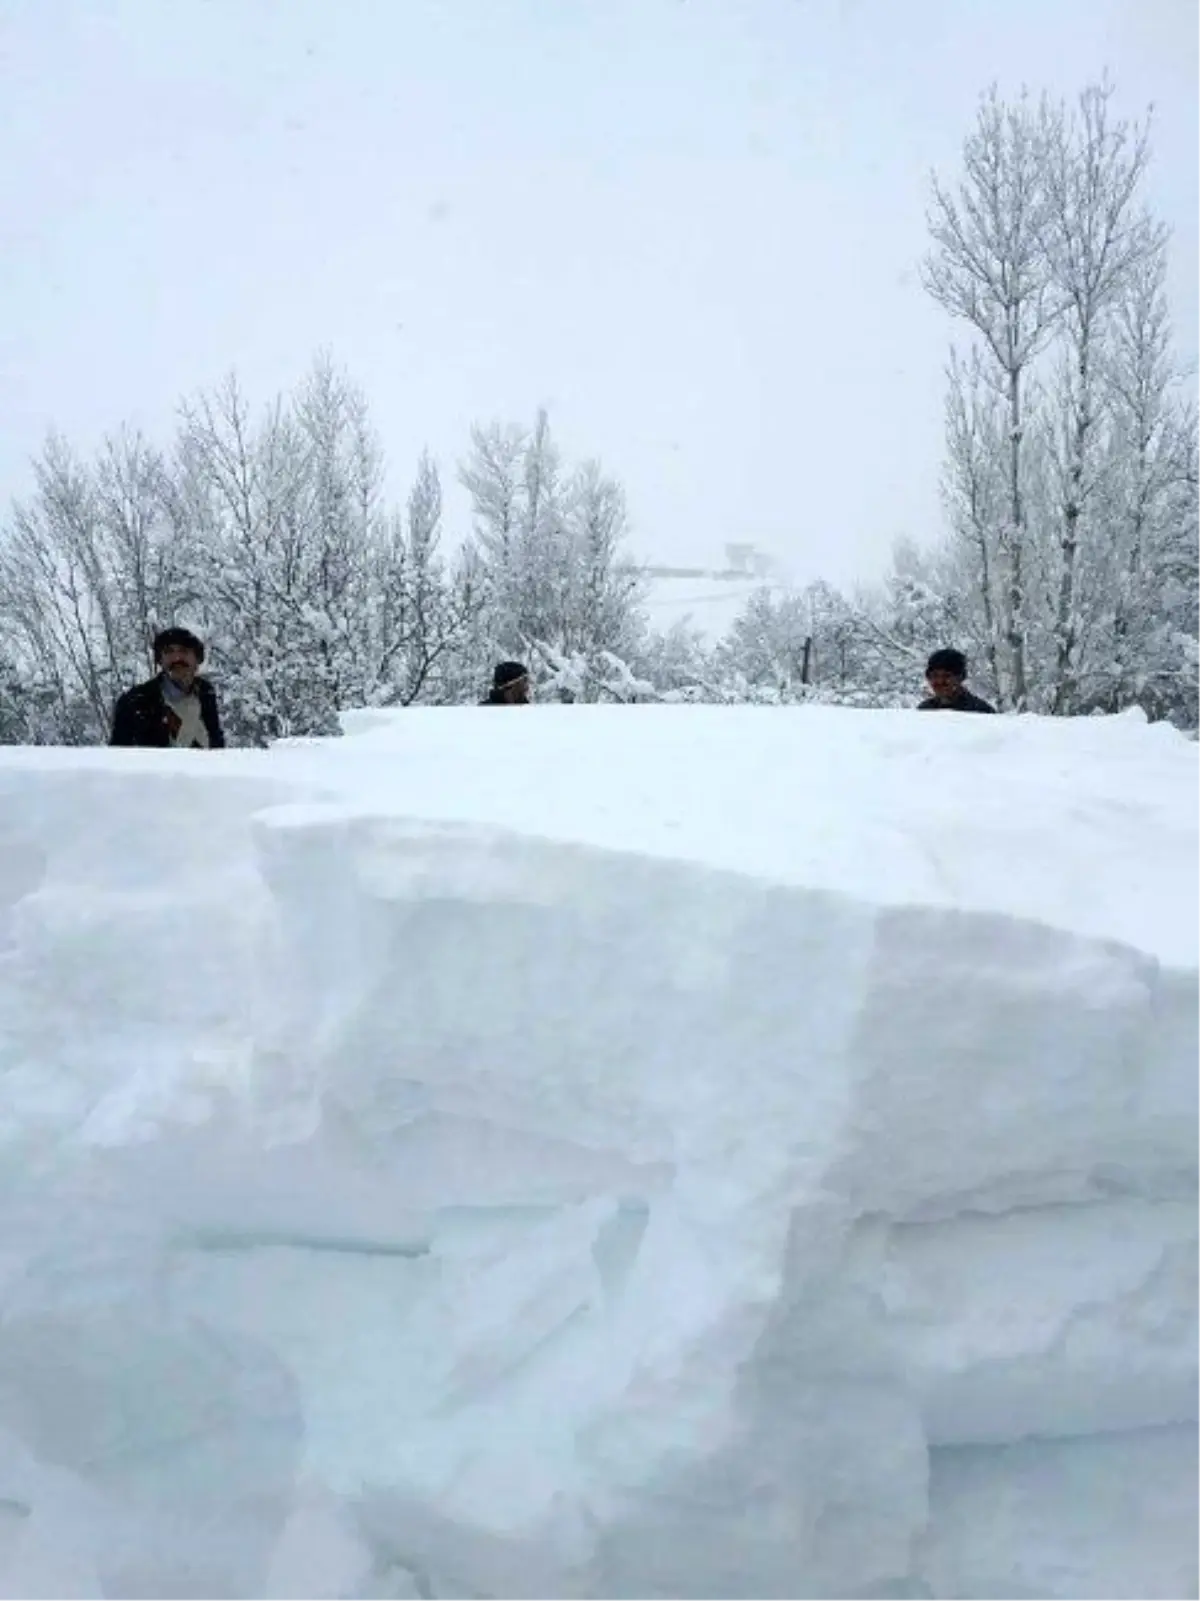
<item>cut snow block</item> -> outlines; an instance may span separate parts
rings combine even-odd
[[[157,1125],[203,1118],[213,1089],[213,1063],[228,1059],[247,1038],[253,962],[268,904],[250,847],[252,815],[280,791],[269,779],[204,781],[195,763],[144,767],[134,751],[131,770],[114,761],[97,767],[94,753],[76,753],[82,772],[58,763],[50,770],[0,771],[0,811],[22,847],[17,865],[7,872],[0,854],[0,1071],[5,1077],[0,1139],[47,1138],[84,1127],[88,1139],[120,1142],[124,1124],[141,1125],[135,1138],[151,1138]]]
[[[1146,1184],[1146,1174],[1156,1174],[1159,1190],[1165,1193],[1173,1182],[1183,1193],[1195,1192],[1198,1150],[1187,1144],[1188,1131],[1196,1129],[1200,1120],[1200,1076],[1195,1069],[1200,1056],[1200,1013],[1195,972],[1163,967],[1158,974],[1148,1032],[1132,1055],[1127,1125],[1124,1145],[1094,1175],[1114,1193],[1128,1193]]]
[[[33,1462],[68,1473],[95,1499],[86,1551],[106,1593],[133,1597],[166,1595],[235,1596],[257,1593],[290,1504],[302,1429],[294,1387],[281,1365],[260,1347],[192,1325],[169,1330],[100,1311],[66,1316],[17,1316],[0,1324],[0,1428],[17,1440]]]
[[[780,1115],[780,1133],[817,1149],[839,1088],[823,1068],[855,1022],[859,981],[873,949],[873,910],[836,896],[790,892],[730,873],[470,829],[426,826],[305,808],[263,822],[264,869],[279,904],[274,971],[304,978],[296,987],[273,986],[286,1008],[287,1043],[277,1048],[305,1084],[317,1083],[326,1110],[383,1141],[425,1110],[478,1118],[647,1163],[746,1158],[745,1133],[761,1129],[767,1104]]]
[[[1098,1601],[1151,1598],[1157,1601],[1184,1601],[1197,1595],[1197,1432],[1193,1425],[1050,1441],[1035,1438],[1001,1448],[964,1447],[933,1452],[931,1461],[930,1524],[919,1550],[918,1568],[937,1598],[1094,1598]]]
[[[846,1192],[855,1209],[904,1217],[977,1209],[1005,1210],[1017,1205],[1104,1191],[1102,1174],[1120,1171],[1127,1189],[1155,1194],[1165,1176],[1195,1170],[1195,1124],[1183,1116],[1130,1120],[1137,1100],[1189,1110],[1180,1089],[1184,1062],[1194,1085],[1194,1043],[1185,1018],[1195,1027],[1195,976],[1186,987],[1137,950],[1014,920],[914,908],[878,914],[875,951],[845,1063],[850,1100],[845,1142],[831,1181]]]
[[[893,1224],[879,1216],[860,1220],[848,1233],[832,1270],[789,1282],[755,1360],[781,1390],[815,1371],[854,1373],[901,1385],[918,1406],[924,1435],[932,1445],[1016,1441],[1028,1435],[1065,1436],[1179,1421],[1195,1411],[1197,1372],[1197,1207],[1189,1202],[1106,1201],[1066,1206],[1027,1207],[1002,1215],[978,1213],[920,1223]]]

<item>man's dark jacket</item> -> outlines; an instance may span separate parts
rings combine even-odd
[[[162,678],[159,676],[124,693],[117,701],[109,744],[113,746],[170,748],[176,719],[163,695]],[[196,677],[193,688],[199,700],[201,717],[208,735],[210,748],[217,749],[225,746],[215,690],[206,678]]]
[[[917,710],[949,710],[963,712],[995,714],[995,708],[963,687],[952,700],[946,701],[931,697],[921,702]]]

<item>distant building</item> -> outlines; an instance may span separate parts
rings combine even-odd
[[[738,542],[726,544],[725,551],[729,574],[733,576],[765,579],[772,575],[775,564],[770,556],[760,551],[751,543]]]
[[[744,583],[748,581],[766,582],[782,579],[775,559],[748,542],[732,542],[724,546],[725,563],[723,567],[698,567],[656,563],[647,563],[641,566],[642,575],[649,580],[699,580]]]
[[[709,569],[649,564],[640,568],[643,575],[650,579],[704,579],[713,576]]]

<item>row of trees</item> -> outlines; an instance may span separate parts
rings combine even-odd
[[[234,381],[184,407],[168,448],[122,431],[88,462],[53,438],[35,465],[35,490],[0,530],[0,741],[89,743],[103,737],[116,693],[146,673],[148,641],[161,624],[185,620],[209,641],[233,737],[248,742],[335,730],[338,710],[351,706],[474,701],[497,656],[529,656],[545,692],[570,699],[768,701],[821,698],[863,705],[910,704],[929,646],[955,642],[971,655],[981,687],[1006,707],[1070,714],[1136,705],[1194,728],[1197,691],[1197,419],[1174,361],[1165,290],[1167,235],[1143,205],[1147,131],[1114,117],[1110,85],[1089,87],[1074,105],[984,97],[956,182],[933,182],[926,286],[964,333],[949,357],[946,411],[945,538],[933,547],[898,546],[883,582],[849,596],[821,583],[793,595],[761,590],[715,647],[683,626],[658,636],[646,625],[621,488],[594,462],[565,463],[542,414],[531,429],[496,425],[475,431],[458,473],[473,506],[471,533],[448,545],[437,466],[423,456],[403,508],[384,504],[382,456],[362,393],[324,358],[294,394],[255,415]]]
[[[626,521],[621,489],[592,462],[565,468],[543,415],[529,433],[513,427],[477,430],[461,473],[474,504],[476,531],[451,554],[444,549],[441,483],[435,463],[423,456],[402,510],[383,504],[381,453],[361,393],[323,358],[295,394],[254,417],[235,381],[183,408],[174,444],[165,452],[128,431],[116,436],[88,463],[55,438],[35,464],[36,493],[16,508],[0,540],[0,739],[90,743],[104,736],[115,695],[149,670],[148,642],[163,623],[183,619],[206,639],[220,680],[229,729],[244,742],[335,731],[338,710],[355,705],[447,704],[477,698],[491,660],[545,643],[545,666],[561,677],[631,653],[637,647],[637,573],[623,553]]]

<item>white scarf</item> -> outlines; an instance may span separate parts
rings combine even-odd
[[[194,691],[183,695],[167,697],[167,703],[180,720],[179,728],[171,740],[172,747],[183,749],[198,748],[207,749],[210,743],[208,732],[203,720],[199,696]]]

